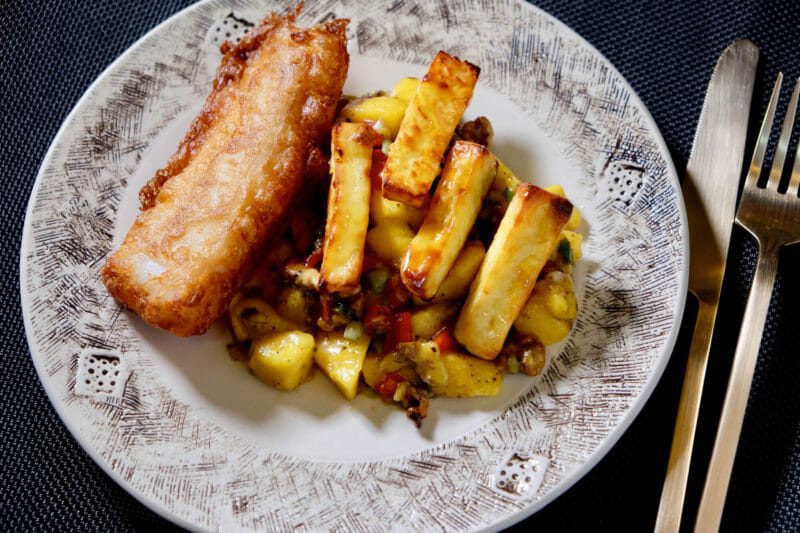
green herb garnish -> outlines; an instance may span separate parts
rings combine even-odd
[[[506,201],[510,202],[513,198],[515,193],[515,191],[508,187],[504,189],[503,193],[506,200]]]
[[[348,323],[345,329],[343,335],[346,339],[355,341],[359,339],[363,336],[364,332],[364,328],[361,322],[355,321]]]
[[[377,269],[371,271],[367,273],[367,278],[369,283],[371,287],[375,292],[381,294],[384,290],[386,285],[389,278],[389,273],[385,270],[381,269]]]
[[[562,238],[558,246],[558,252],[562,257],[566,264],[572,264],[573,260],[573,255],[570,243],[568,239]]]
[[[347,302],[343,300],[338,300],[334,306],[334,312],[347,319],[351,320],[356,317],[354,311]]]

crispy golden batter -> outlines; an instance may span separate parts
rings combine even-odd
[[[143,209],[120,248],[108,260],[101,275],[110,293],[149,323],[181,336],[203,334],[223,312],[252,266],[257,254],[286,210],[301,184],[311,150],[329,133],[348,68],[344,19],[305,29],[294,26],[296,12],[285,17],[269,16],[235,47],[223,46],[224,56],[207,102],[169,163],[139,193]]]

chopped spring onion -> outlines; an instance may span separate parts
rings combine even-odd
[[[506,187],[503,192],[505,199],[509,202],[513,199],[515,191],[510,188]]]
[[[573,255],[569,240],[564,237],[560,242],[558,246],[558,251],[561,256],[566,264],[572,264],[573,260]]]
[[[371,271],[367,273],[367,278],[373,290],[377,293],[382,293],[384,290],[386,285],[389,278],[389,274],[386,270],[382,269],[377,269]]]
[[[371,352],[381,354],[383,351],[383,341],[381,340],[373,340],[371,344]]]
[[[347,324],[345,329],[343,335],[346,339],[355,341],[361,338],[364,334],[364,328],[361,322],[354,321]]]

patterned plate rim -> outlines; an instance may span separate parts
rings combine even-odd
[[[27,206],[20,251],[20,293],[25,330],[34,365],[47,395],[62,421],[84,450],[101,469],[130,494],[154,512],[187,529],[198,530],[199,525],[180,516],[150,494],[139,490],[120,476],[87,440],[66,414],[41,360],[33,354],[34,339],[30,305],[28,298],[29,286],[23,274],[28,266],[28,254],[33,243],[32,228],[29,222],[32,218],[34,201],[41,187],[44,169],[48,167],[59,144],[76,117],[81,113],[101,82],[129,57],[131,53],[163,28],[176,20],[190,15],[214,0],[203,0],[179,11],[152,28],[105,68],[89,86],[64,120],[49,147],[39,169]],[[625,432],[647,402],[660,379],[669,360],[676,341],[687,297],[688,269],[684,269],[677,274],[678,290],[675,303],[675,311],[669,335],[664,341],[649,376],[627,410],[599,446],[590,454],[586,460],[561,479],[558,484],[540,498],[528,502],[526,506],[487,526],[492,529],[506,528],[530,516],[557,498],[595,467]],[[631,105],[639,112],[666,165],[667,180],[678,192],[675,199],[680,219],[678,232],[682,239],[680,251],[684,264],[688,264],[689,252],[688,228],[685,209],[676,170],[663,136],[647,108],[629,83],[603,54],[571,28],[544,10],[522,0],[512,0],[555,25],[558,31],[573,39],[596,55],[619,81],[622,87],[630,96]]]

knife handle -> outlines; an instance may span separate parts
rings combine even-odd
[[[700,503],[695,530],[700,532],[717,531],[719,528],[752,381],[779,260],[779,248],[772,246],[766,246],[762,243],[759,252],[758,260],[745,311],[734,357],[733,365],[726,392],[721,418]]]
[[[674,433],[666,474],[654,530],[658,533],[677,533],[680,526],[701,398],[717,310],[717,302],[708,302],[700,300],[694,331],[688,357],[679,404]]]

